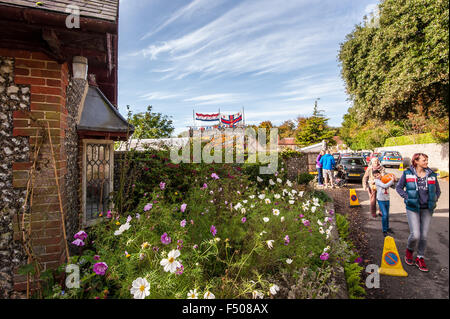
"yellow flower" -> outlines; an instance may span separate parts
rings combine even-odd
[[[120,222],[118,221],[117,220],[116,225],[120,225]]]
[[[126,258],[128,258],[132,255],[128,254],[127,253]]]
[[[176,193],[175,191],[175,195],[178,195],[177,191]]]
[[[149,246],[148,242],[144,242],[141,246],[142,249],[144,249],[148,247],[149,247]]]

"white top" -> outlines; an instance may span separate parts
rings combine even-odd
[[[386,184],[384,183],[379,179],[374,179],[375,184],[377,189],[377,200],[384,201],[389,201],[390,197],[389,196],[389,187],[393,184],[394,180],[392,179],[387,183]]]

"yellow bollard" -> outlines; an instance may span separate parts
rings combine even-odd
[[[350,207],[360,206],[356,193],[355,189],[350,189],[350,195],[349,193],[350,201]]]
[[[390,236],[386,236],[384,242],[383,254],[382,257],[381,266],[379,269],[379,273],[384,275],[397,276],[401,276],[405,277],[408,276],[407,272],[403,269],[400,256],[399,258],[398,251],[395,244],[394,238]]]

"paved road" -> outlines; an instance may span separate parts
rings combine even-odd
[[[393,188],[390,192],[390,226],[395,232],[394,238],[405,270],[409,277],[397,277],[381,275],[379,296],[388,299],[449,299],[449,185],[447,181],[439,180],[440,187],[442,192],[432,219],[428,237],[425,259],[430,272],[426,273],[421,272],[416,266],[409,266],[404,263],[403,259],[409,231],[405,207],[403,200]],[[349,184],[348,188],[355,188],[361,207],[361,212],[367,217],[366,231],[369,237],[369,250],[373,258],[374,263],[380,265],[384,241],[381,229],[381,217],[373,218],[369,210],[369,196],[362,188],[361,184]],[[400,178],[402,172],[395,169],[386,169]]]

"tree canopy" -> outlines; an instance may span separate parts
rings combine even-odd
[[[385,0],[380,3],[378,16],[369,21],[367,18],[352,31],[341,45],[338,57],[342,68],[342,77],[345,83],[347,92],[354,105],[348,110],[360,125],[369,119],[376,118],[383,121],[408,119],[408,113],[419,114],[418,105],[420,105],[420,111],[427,116],[443,118],[448,116],[449,67],[449,4],[447,0]]]
[[[174,129],[173,122],[167,115],[163,115],[159,113],[152,112],[152,106],[148,106],[146,112],[143,112],[132,115],[129,121],[135,128],[135,132],[134,132],[132,137],[136,139],[165,138],[170,137]]]

